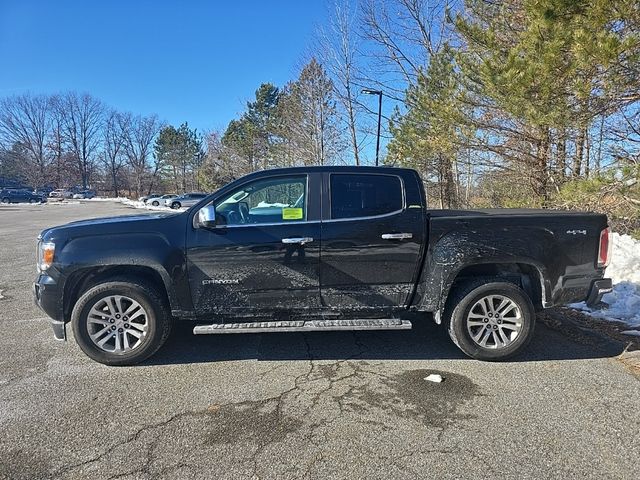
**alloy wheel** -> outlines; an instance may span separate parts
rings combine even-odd
[[[476,301],[470,310],[466,320],[467,330],[472,340],[481,347],[491,349],[499,349],[508,347],[518,336],[522,330],[523,320],[522,311],[516,302],[504,295],[487,295]]]
[[[149,326],[147,312],[138,302],[131,298],[123,295],[111,295],[102,298],[95,302],[88,314],[87,325],[89,336],[94,344],[103,351],[120,355],[138,348],[145,342]]]

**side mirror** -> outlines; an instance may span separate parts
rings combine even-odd
[[[199,210],[197,216],[197,226],[201,228],[208,228],[206,229],[214,228],[216,225],[215,205],[206,205]]]

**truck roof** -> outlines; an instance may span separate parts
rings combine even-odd
[[[378,173],[397,174],[401,172],[416,174],[418,173],[413,169],[400,167],[380,166],[366,166],[344,165],[340,165],[336,166],[303,166],[276,168],[253,172],[254,174],[267,173],[281,173],[314,172],[328,172],[351,173]]]

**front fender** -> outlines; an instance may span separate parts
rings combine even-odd
[[[162,279],[172,310],[190,310],[191,299],[186,269],[186,261],[183,250],[175,247],[171,241],[160,233],[133,233],[104,234],[99,236],[87,236],[69,239],[60,248],[56,243],[56,257],[53,267],[60,275],[60,284],[78,272],[85,272],[112,267],[119,267],[124,269],[141,267],[153,270]]]

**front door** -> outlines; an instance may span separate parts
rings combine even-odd
[[[187,238],[187,254],[191,290],[196,313],[201,316],[223,313],[250,314],[263,309],[270,310],[318,307],[320,303],[319,282],[320,229],[319,208],[314,203],[320,200],[320,174],[268,176],[245,183],[214,201],[216,208],[216,229],[190,229]]]
[[[325,191],[329,192],[327,209],[329,214],[324,216],[322,228],[321,277],[321,294],[323,302],[327,307],[339,309],[362,309],[405,306],[414,285],[422,246],[424,239],[422,210],[407,207],[404,183],[400,176],[388,174],[362,173],[350,174],[333,173],[325,175]]]

